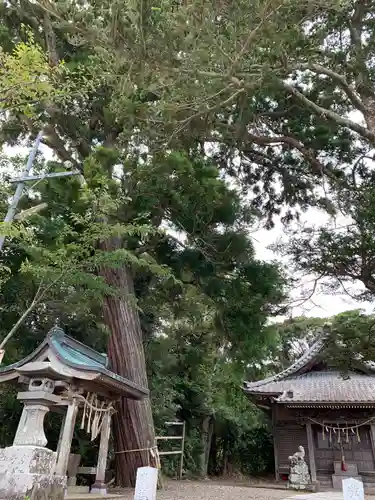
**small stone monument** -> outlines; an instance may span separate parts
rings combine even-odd
[[[311,482],[308,467],[305,461],[305,451],[303,447],[299,445],[299,451],[294,454],[294,455],[289,457],[290,467],[288,486],[289,488],[297,490],[305,490]]]
[[[343,489],[343,496],[344,500],[364,500],[364,488],[362,482],[353,478],[347,478],[342,481]]]
[[[140,467],[137,471],[136,484],[135,491],[134,500],[156,500],[157,487],[158,473],[158,469],[151,467]]]

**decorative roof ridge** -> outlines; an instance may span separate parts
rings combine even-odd
[[[149,390],[146,388],[141,386],[134,381],[127,378],[112,371],[108,366],[108,358],[106,354],[102,354],[92,348],[87,346],[79,341],[65,334],[64,330],[58,326],[54,326],[47,335],[47,341],[53,353],[67,365],[78,370],[96,371],[100,373],[101,377],[108,378],[114,383],[118,382],[127,386],[141,393],[145,396],[149,396]],[[93,361],[99,362],[97,366],[83,366],[67,358],[65,348],[67,346],[78,350]]]
[[[322,330],[316,341],[312,345],[304,354],[289,367],[278,373],[265,379],[253,382],[244,382],[244,387],[245,391],[258,388],[269,383],[275,382],[283,380],[292,375],[295,374],[302,369],[318,355],[324,346],[329,332]]]
[[[64,349],[64,344],[72,348],[78,349],[79,351],[93,360],[103,365],[103,367],[108,368],[108,358],[106,354],[99,353],[99,352],[83,343],[68,335],[64,331],[60,326],[54,325],[49,331],[47,335],[47,341],[49,345],[52,349],[57,355],[60,353],[56,352],[56,347],[53,341],[55,340],[62,349]]]
[[[1,366],[0,369],[0,374],[4,374],[12,371],[27,363],[32,361],[38,354],[42,352],[45,347],[49,345],[48,339],[46,338],[45,338],[42,343],[38,346],[30,353],[25,357],[24,358],[9,365]]]

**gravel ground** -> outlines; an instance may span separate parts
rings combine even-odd
[[[283,500],[292,496],[293,492],[282,490],[277,490],[261,488],[238,487],[240,486],[214,484],[211,482],[198,482],[185,481],[181,482],[172,482],[167,484],[163,490],[159,491],[157,496],[158,500]],[[125,494],[125,500],[133,500],[134,493],[128,490]]]
[[[183,481],[181,482],[171,482],[165,485],[163,490],[158,491],[157,499],[160,500],[285,500],[301,493],[284,490],[276,489],[237,486],[229,484],[218,484],[208,481],[195,482],[191,481]],[[134,494],[133,489],[126,492],[122,492],[124,495],[123,500],[134,500]],[[366,500],[375,500],[375,496],[366,496]],[[329,492],[327,492],[327,497],[322,497],[329,499]]]

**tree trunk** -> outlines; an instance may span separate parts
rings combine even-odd
[[[225,477],[227,477],[228,473],[228,457],[229,453],[228,446],[228,440],[226,439],[224,439],[223,446],[223,466],[222,475]]]
[[[107,283],[120,291],[119,296],[107,296],[104,302],[103,309],[104,320],[111,333],[108,342],[108,354],[112,370],[122,376],[146,388],[148,387],[147,375],[143,341],[143,336],[135,297],[133,275],[130,268],[124,266],[118,269],[102,268],[99,273],[105,278]],[[115,465],[116,473],[116,482],[121,486],[134,486],[138,467],[149,465],[155,465],[149,451],[122,453],[127,450],[135,450],[147,448],[155,445],[154,428],[151,407],[149,397],[141,401],[136,401],[123,398],[119,403],[113,419],[114,440],[116,455]],[[114,238],[100,244],[101,248],[107,252],[121,247],[121,239]]]
[[[211,447],[212,436],[213,432],[213,428],[211,416],[205,416],[202,422],[202,436],[201,434],[202,452],[200,458],[200,474],[203,478],[207,476],[209,455]]]
[[[217,456],[218,452],[217,439],[216,433],[213,432],[211,441],[211,445],[209,458],[208,469],[208,473],[211,475],[215,475],[216,477],[218,470],[218,463]]]

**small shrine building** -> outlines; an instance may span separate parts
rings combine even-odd
[[[100,441],[95,481],[90,493],[106,494],[105,478],[111,421],[116,401],[122,397],[139,400],[148,397],[148,390],[112,372],[109,367],[107,356],[99,353],[65,334],[62,329],[56,326],[50,331],[42,344],[32,353],[21,361],[0,369],[0,383],[14,381],[23,386],[17,397],[23,402],[23,410],[12,447],[0,449],[0,497],[15,500],[27,498],[35,489],[45,490],[53,488],[54,494],[46,495],[45,498],[64,498],[67,487],[67,472],[69,460],[71,456],[71,445],[76,421],[88,433],[92,440],[98,437]],[[48,450],[44,427],[44,419],[47,412],[58,412],[62,414],[62,424],[57,450]],[[34,494],[33,498],[44,498]]]
[[[362,480],[365,485],[375,482],[375,363],[359,363],[357,368],[345,377],[323,360],[323,353],[325,342],[323,338],[315,342],[309,350],[297,361],[279,374],[254,382],[244,382],[244,390],[252,402],[268,414],[272,421],[276,480],[286,479],[289,472],[289,459],[300,446],[304,447],[313,485],[320,484],[335,488],[341,488],[342,477],[346,475]]]

